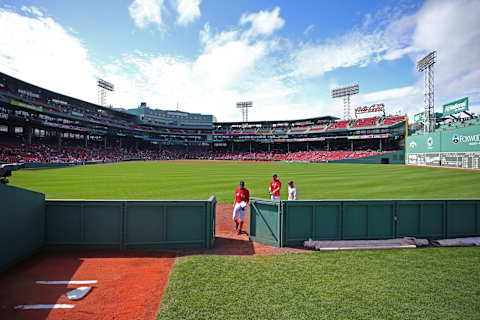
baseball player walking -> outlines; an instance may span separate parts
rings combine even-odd
[[[279,179],[278,181],[277,174],[273,174],[273,178],[271,182],[270,183],[269,189],[269,193],[271,196],[271,200],[280,200],[280,195],[281,183]]]
[[[293,181],[289,181],[288,184],[288,200],[298,200],[297,188],[294,185]]]
[[[248,189],[245,188],[245,182],[241,180],[239,186],[235,192],[235,198],[233,214],[233,219],[235,223],[235,229],[238,235],[242,234],[242,227],[243,227],[247,204],[250,197]]]

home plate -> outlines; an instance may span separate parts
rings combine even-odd
[[[83,298],[89,293],[92,288],[91,286],[83,286],[85,287],[80,287],[71,291],[67,292],[66,295],[69,300],[79,300]]]
[[[74,305],[68,304],[39,304],[35,305],[19,305],[14,308],[17,309],[28,310],[31,309],[69,309],[74,308]]]

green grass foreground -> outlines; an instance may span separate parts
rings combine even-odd
[[[48,199],[108,199],[205,200],[216,194],[218,203],[232,203],[239,180],[245,180],[252,197],[264,198],[268,197],[268,186],[273,173],[277,173],[283,184],[281,199],[287,199],[287,182],[294,179],[301,200],[318,199],[362,199],[451,198],[480,198],[480,172],[388,165],[333,164],[287,163],[243,163],[223,161],[207,161],[200,163],[187,161],[177,162],[131,162],[107,165],[74,167],[57,169],[23,170],[14,172],[10,180],[13,185],[45,193]]]
[[[156,320],[165,319],[480,319],[480,248],[430,248],[414,250],[380,250],[316,253],[246,257],[216,256],[191,256],[178,259],[171,272],[166,291]]]

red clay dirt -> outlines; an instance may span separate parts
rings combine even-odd
[[[200,254],[235,255],[244,256],[287,253],[294,252],[310,252],[305,250],[292,248],[278,248],[248,241],[248,234],[237,235],[233,228],[232,213],[234,207],[230,204],[219,204],[216,209],[216,236],[214,249],[165,251],[115,250],[51,250],[38,253],[0,276],[0,319],[31,319],[36,320],[43,319],[58,320],[62,319],[77,320],[117,319],[122,320],[154,320],[161,301],[171,268],[177,256]],[[80,301],[70,301],[65,296],[66,292],[81,285],[45,285],[35,284],[39,280],[98,280],[89,294]],[[15,310],[14,306],[30,304],[75,304],[74,309],[32,310]],[[244,230],[248,231],[249,214],[247,214]]]
[[[245,255],[255,255],[282,254],[296,252],[312,252],[308,250],[293,248],[279,248],[255,242],[250,242],[247,234],[238,235],[234,229],[234,223],[232,219],[233,209],[233,205],[229,204],[217,204],[216,209],[216,236],[214,248],[203,253],[210,254]],[[249,233],[249,212],[247,212],[245,219],[245,230]]]
[[[175,260],[175,253],[134,251],[77,251],[69,252],[63,251],[46,251],[35,255],[27,261],[0,277],[0,319],[68,319],[72,320],[89,319],[154,319],[160,303],[168,278],[169,272]],[[93,284],[93,289],[84,299],[77,301],[70,301],[63,294],[81,285],[44,285],[36,284],[36,280],[98,280],[98,284]],[[24,304],[75,304],[74,309],[33,310],[14,310],[15,306]]]

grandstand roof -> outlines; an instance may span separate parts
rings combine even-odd
[[[79,99],[55,92],[29,83],[0,72],[0,79],[11,85],[17,86],[23,88],[27,88],[33,92],[31,93],[36,93],[45,96],[45,95],[60,99],[73,104],[81,106],[81,105],[86,106],[93,107],[107,111],[112,113],[116,113],[125,117],[133,117],[134,115],[125,111],[119,110],[114,108],[102,106],[97,104],[92,103]]]

